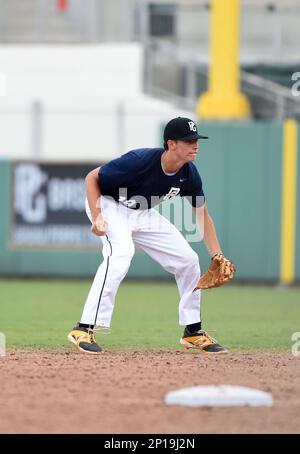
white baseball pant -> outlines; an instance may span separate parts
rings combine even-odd
[[[103,216],[108,224],[107,235],[100,237],[103,244],[102,252],[104,259],[97,271],[86,301],[81,319],[81,323],[104,327],[110,327],[116,294],[119,286],[128,271],[136,246],[145,251],[148,255],[161,264],[163,268],[175,276],[180,296],[179,309],[179,324],[184,326],[190,324],[200,322],[200,290],[193,292],[200,275],[200,268],[198,256],[191,247],[176,227],[154,209],[144,210],[133,210],[117,203],[113,199],[101,196],[101,207]],[[86,201],[86,212],[91,222],[91,215],[90,210]]]

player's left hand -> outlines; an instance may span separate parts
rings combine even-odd
[[[235,265],[222,254],[217,254],[212,257],[210,265],[208,269],[200,278],[194,290],[201,289],[206,289],[211,288],[218,287],[227,283],[231,278],[232,280],[235,270]]]

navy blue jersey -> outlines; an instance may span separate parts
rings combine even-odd
[[[194,208],[203,205],[205,200],[203,191],[201,178],[196,167],[193,163],[186,163],[175,175],[168,175],[163,171],[161,163],[161,158],[164,148],[146,148],[142,149],[133,150],[101,166],[99,172],[99,181],[102,195],[111,197],[116,201],[132,209],[148,209],[163,201],[175,196],[187,197]]]

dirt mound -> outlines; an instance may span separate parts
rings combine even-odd
[[[293,357],[291,353],[251,352],[237,352],[221,356],[210,357],[184,351],[142,351],[126,350],[105,352],[100,356],[90,357],[71,349],[51,350],[50,349],[8,351],[7,357],[0,357],[1,388],[0,401],[0,433],[102,433],[115,434],[222,433],[300,433],[300,391],[299,386],[300,358]],[[274,400],[273,408],[194,408],[165,406],[163,399],[166,392],[182,387],[200,385],[228,384],[254,387],[272,393]]]

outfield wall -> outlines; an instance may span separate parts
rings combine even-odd
[[[202,124],[201,128],[209,137],[206,144],[200,143],[200,153],[197,161],[198,167],[203,179],[208,206],[216,225],[218,234],[224,253],[232,258],[236,264],[241,278],[276,280],[279,274],[279,262],[281,198],[282,128],[282,124],[274,123],[248,123],[243,123],[216,125]]]
[[[231,122],[229,123],[201,123],[200,131],[208,134],[209,140],[200,142],[196,164],[201,174],[209,210],[215,222],[218,234],[224,253],[233,259],[237,266],[236,278],[242,280],[255,280],[280,281],[280,271],[282,231],[281,232],[282,195],[283,127],[281,123],[271,122]],[[93,276],[101,259],[99,241],[92,244],[82,244],[78,247],[50,244],[38,247],[19,244],[15,242],[16,221],[12,180],[16,163],[4,160],[0,162],[0,197],[1,209],[0,240],[0,275],[78,276]],[[128,276],[137,278],[142,277],[158,278],[170,276],[148,257],[138,251],[133,260]],[[296,207],[296,254],[293,279],[300,280],[300,197],[298,197]],[[210,261],[204,245],[192,242],[192,246],[200,255],[201,268],[205,269]],[[80,226],[90,227],[84,213],[80,211],[78,219]],[[297,191],[299,195],[299,181],[298,177]],[[300,159],[297,167],[299,176]],[[299,140],[297,146],[299,156]]]

